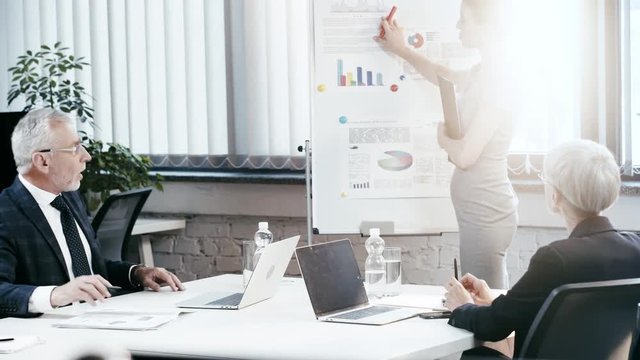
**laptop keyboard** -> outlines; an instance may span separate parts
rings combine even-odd
[[[234,294],[215,300],[211,302],[207,303],[207,305],[238,305],[243,297],[243,293],[234,293]]]
[[[329,317],[334,318],[355,320],[360,319],[379,314],[384,313],[398,309],[393,307],[379,306],[373,306],[367,308],[356,310],[349,312]]]

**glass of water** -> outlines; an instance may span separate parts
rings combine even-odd
[[[386,283],[384,293],[385,296],[394,296],[400,294],[401,282],[402,275],[401,272],[401,247],[385,247],[383,253],[383,257],[385,261],[386,279]]]
[[[242,258],[243,280],[243,285],[246,287],[251,277],[256,264],[254,259],[256,248],[255,241],[251,240],[246,240],[242,242]]]

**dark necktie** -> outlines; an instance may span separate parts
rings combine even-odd
[[[72,269],[75,277],[78,277],[84,275],[91,275],[91,271],[88,262],[87,258],[74,218],[69,208],[66,204],[62,196],[58,196],[50,203],[53,207],[60,211],[61,215],[61,222],[63,231],[71,256]]]

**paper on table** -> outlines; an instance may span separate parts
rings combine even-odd
[[[91,311],[75,317],[58,322],[53,326],[64,328],[91,328],[121,330],[151,330],[156,329],[162,325],[175,319],[179,316],[180,311],[164,311],[148,312],[132,311],[112,310],[104,309],[106,310]]]
[[[0,354],[9,353],[13,353],[21,350],[44,342],[44,340],[37,336],[10,336],[0,335],[0,338],[12,338],[13,340],[0,342]]]
[[[377,301],[375,305],[385,305],[398,306],[422,308],[437,310],[446,310],[442,304],[443,296],[433,295],[403,294],[402,294],[395,296],[385,297]]]

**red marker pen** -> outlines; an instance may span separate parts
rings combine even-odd
[[[394,5],[391,9],[387,17],[386,18],[387,22],[389,22],[390,23],[397,9],[398,8]],[[381,26],[380,32],[379,34],[379,38],[384,38],[385,32],[384,27]]]

